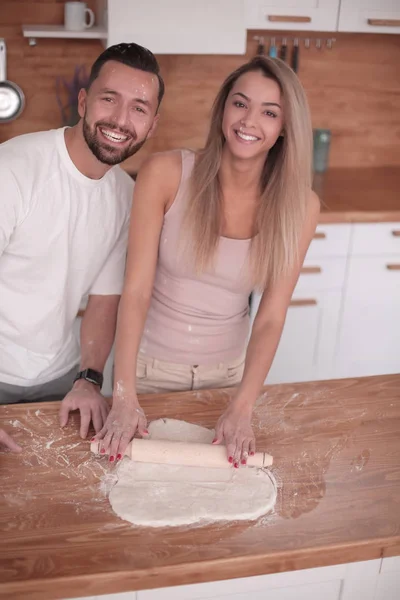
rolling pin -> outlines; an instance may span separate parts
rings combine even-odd
[[[231,468],[232,464],[228,462],[226,452],[226,446],[198,443],[193,443],[172,441],[135,438],[127,447],[124,454],[133,460],[139,462],[165,464],[187,466],[198,466],[218,468]],[[273,457],[264,452],[258,452],[253,456],[248,456],[247,465],[261,468],[271,466],[273,462]],[[98,455],[100,443],[96,441],[91,443],[91,451]]]

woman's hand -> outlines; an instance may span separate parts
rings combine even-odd
[[[133,438],[137,430],[142,437],[148,437],[147,424],[147,420],[144,412],[140,406],[136,398],[126,398],[123,400],[114,401],[110,412],[102,429],[96,435],[92,441],[100,441],[99,449],[101,454],[109,454],[109,461],[120,460],[123,456],[126,449],[129,443]]]
[[[255,439],[251,424],[252,411],[251,409],[238,406],[232,403],[225,411],[218,420],[215,431],[215,438],[212,444],[219,444],[225,441],[227,452],[228,461],[238,468],[240,464],[245,465],[249,455],[254,455],[255,451]]]

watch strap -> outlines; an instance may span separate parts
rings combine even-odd
[[[77,373],[74,379],[74,383],[80,379],[83,379],[95,385],[97,385],[101,388],[103,384],[103,374],[98,371],[94,370],[95,369],[88,368]]]

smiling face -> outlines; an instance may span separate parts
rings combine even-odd
[[[259,70],[241,75],[234,84],[225,103],[222,125],[222,130],[227,144],[233,155],[239,158],[251,158],[263,155],[267,155],[269,150],[273,147],[283,129],[283,104],[279,85],[273,80],[268,78]]]
[[[158,119],[157,111],[159,86],[158,79],[154,74],[136,69],[116,61],[108,61],[103,65],[98,76],[93,82],[88,91],[81,90],[79,97],[79,113],[83,120],[83,135],[88,146],[97,159],[104,164],[111,165],[118,164],[137,152],[148,138],[154,133]]]

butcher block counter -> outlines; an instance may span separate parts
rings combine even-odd
[[[272,471],[278,486],[277,503],[273,512],[253,522],[230,522],[199,526],[156,529],[137,528],[117,517],[112,511],[105,495],[113,467],[105,460],[90,455],[88,441],[79,439],[77,414],[63,431],[58,424],[58,402],[0,406],[0,423],[24,448],[22,455],[0,454],[1,505],[0,510],[0,600],[67,598],[106,594],[258,575],[400,555],[400,374],[366,378],[267,386],[258,400],[254,415],[254,427],[258,448],[274,455]],[[141,397],[148,419],[172,417],[212,427],[232,394],[228,389]]]
[[[363,223],[396,222],[400,221],[400,167],[370,167],[368,168],[330,168],[323,174],[315,174],[313,187],[320,199],[322,204],[320,218],[320,223]]]

